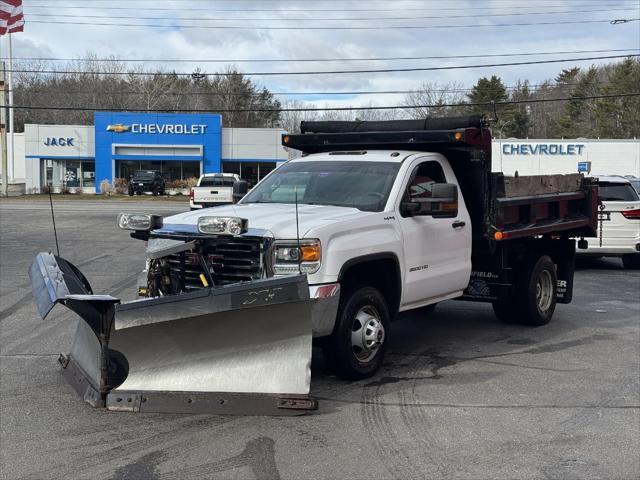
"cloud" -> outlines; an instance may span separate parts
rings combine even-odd
[[[525,3],[518,0],[489,0],[479,9],[476,1],[435,2],[396,1],[392,2],[321,2],[289,1],[210,3],[205,5],[225,9],[276,8],[278,12],[246,12],[192,11],[187,9],[202,9],[205,3],[196,1],[170,1],[154,4],[180,11],[152,10],[151,2],[130,1],[127,7],[143,5],[147,10],[77,9],[42,8],[25,5],[26,32],[14,35],[14,56],[19,57],[34,56],[77,57],[91,51],[101,57],[113,55],[123,58],[193,59],[348,58],[467,55],[599,49],[640,48],[640,22],[617,25],[605,23],[523,26],[498,26],[503,24],[568,21],[637,17],[638,1],[621,0],[615,4],[632,10],[591,13],[579,13],[584,10],[603,9],[597,1],[591,7],[578,6],[569,0],[541,0]],[[470,88],[480,76],[498,75],[508,84],[527,78],[534,84],[553,77],[563,68],[569,68],[571,64],[542,65],[420,72],[336,75],[309,75],[255,78],[256,82],[276,91],[399,90],[416,88],[425,81],[445,83],[456,81]],[[506,57],[508,58],[449,59],[410,61],[349,61],[321,63],[300,62],[264,63],[240,63],[236,66],[245,72],[365,69],[424,66],[440,66],[526,60],[533,57]],[[384,27],[394,25],[436,26],[483,24],[484,28],[393,29],[353,30],[264,30],[188,29],[179,27],[180,23],[189,25],[352,26]],[[91,22],[91,19],[64,18],[64,14],[109,15],[112,19],[92,19],[96,22],[166,24],[167,28],[45,24],[29,22],[46,19]],[[386,104],[399,101],[398,97],[386,96],[314,97],[313,102],[343,105]],[[225,64],[185,63],[131,64],[151,68],[155,66],[189,72],[198,67],[205,71],[222,70]],[[384,17],[466,15],[476,18],[385,20]],[[254,19],[241,21],[179,20],[179,17],[200,18],[209,17]],[[395,10],[384,12],[345,12],[344,9],[391,8]],[[120,19],[124,16],[168,17],[168,20]],[[313,21],[260,20],[275,17],[317,19]],[[485,17],[491,13],[511,13],[523,14],[509,17]],[[321,21],[317,18],[353,18],[349,21]],[[582,67],[608,61],[579,62]],[[35,16],[44,13],[59,15],[53,18]],[[381,20],[357,21],[363,17],[375,17]],[[581,57],[577,54],[543,58]],[[572,14],[551,13],[570,10]],[[536,12],[550,12],[545,15],[532,15]],[[325,8],[328,12],[312,12]]]

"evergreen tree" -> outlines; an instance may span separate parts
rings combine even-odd
[[[599,99],[596,106],[596,114],[598,121],[598,135],[607,138],[640,138],[640,97],[620,97],[616,98]],[[602,89],[602,95],[612,95],[625,93],[636,92],[640,90],[640,60],[630,58],[613,66],[608,73],[608,83]]]

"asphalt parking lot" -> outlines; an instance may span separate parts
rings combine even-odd
[[[112,479],[205,478],[357,478],[452,478],[459,479],[571,478],[633,479],[640,474],[640,271],[624,271],[618,259],[579,261],[573,304],[558,306],[552,324],[536,329],[499,324],[488,305],[451,301],[439,305],[435,313],[413,312],[394,325],[388,356],[381,373],[371,380],[347,383],[325,373],[320,355],[314,356],[312,394],[321,401],[318,412],[302,417],[233,417],[202,415],[134,414],[94,410],[80,400],[59,374],[57,355],[68,350],[76,322],[72,313],[59,306],[45,322],[36,313],[28,283],[27,269],[37,252],[55,248],[48,202],[2,200],[0,204],[0,454],[2,478],[108,478]],[[135,278],[143,263],[143,245],[115,227],[117,211],[151,210],[164,215],[186,210],[189,205],[175,202],[55,201],[61,254],[81,268],[97,292],[133,298]]]

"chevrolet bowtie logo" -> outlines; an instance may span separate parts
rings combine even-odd
[[[108,125],[106,129],[108,131],[119,133],[126,132],[131,130],[131,128],[129,125],[117,124],[111,124],[113,125]]]

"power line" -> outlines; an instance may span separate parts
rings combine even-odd
[[[508,13],[465,15],[445,15],[388,17],[370,17],[314,18],[281,17],[277,18],[272,17],[260,18],[225,18],[203,17],[174,17],[152,16],[154,17],[131,15],[118,15],[118,19],[155,20],[178,21],[273,21],[281,21],[285,22],[296,21],[310,21],[314,22],[323,21],[370,21],[383,20],[387,21],[406,20],[445,19],[470,18],[486,18],[516,16],[549,15],[578,14],[623,11],[637,11],[637,8],[622,8],[610,9],[581,10],[533,12]],[[114,19],[113,15],[90,15],[84,14],[82,15],[54,13],[56,14],[29,14],[29,20],[33,17],[43,17],[93,19]]]
[[[202,25],[192,25],[129,23],[80,22],[68,21],[53,21],[31,20],[29,24],[83,25],[92,26],[144,27],[151,28],[167,28],[198,29],[231,30],[280,30],[284,31],[301,30],[347,30],[351,31],[358,30],[419,30],[442,29],[487,28],[503,27],[526,26],[555,25],[610,23],[619,19],[613,20],[584,20],[549,22],[533,22],[490,24],[454,25],[435,25],[423,26],[410,25],[394,26],[387,25],[369,26],[348,26],[344,27],[336,26],[309,26],[305,27],[297,26],[290,27],[286,26],[276,26],[270,27],[243,25],[224,26]],[[622,20],[626,23],[640,20],[640,18],[632,18]]]
[[[411,90],[338,91],[315,91],[273,92],[269,91],[268,93],[274,96],[337,96],[341,95],[350,96],[363,95],[404,94],[419,93],[423,90],[419,88]],[[25,93],[38,95],[39,94],[74,95],[79,95],[84,94],[96,96],[131,95],[144,95],[144,92],[129,90],[100,91],[60,90],[58,86],[54,86],[52,90],[41,90],[25,89]],[[242,97],[253,96],[259,97],[264,94],[261,92],[251,93],[229,92],[230,93],[205,91],[175,92],[166,91],[161,95],[166,96],[196,96],[200,95],[205,96]],[[570,87],[578,85],[580,83],[563,83],[561,84],[549,84],[525,85],[529,89],[535,90],[545,87],[553,88],[564,87]],[[429,92],[436,93],[468,93],[474,90],[472,86],[471,88],[447,89],[429,89]],[[515,90],[523,88],[524,84],[520,86],[505,86],[505,90]],[[612,82],[607,81],[600,81],[597,85],[607,85]]]
[[[352,70],[314,71],[284,72],[237,72],[246,76],[280,76],[303,75],[316,75],[390,73],[449,70],[496,67],[560,63],[636,57],[640,55],[633,54],[631,55],[616,55],[561,59],[531,61],[504,63],[464,65],[454,66],[424,67],[395,68]],[[55,70],[8,69],[4,72],[62,75],[76,74],[85,75],[118,75],[158,77],[156,76],[212,76],[217,77],[230,75],[229,73],[221,72],[198,72],[194,73],[178,72],[114,72]]]
[[[347,9],[341,8],[326,8],[322,9],[312,8],[248,8],[236,9],[208,7],[204,8],[182,7],[170,8],[172,7],[136,6],[118,6],[54,5],[29,5],[24,7],[28,13],[32,8],[65,9],[102,10],[171,11],[193,12],[197,11],[214,12],[387,12],[410,11],[460,11],[460,7],[452,8],[399,7],[395,8],[360,8],[356,9],[352,8]],[[565,8],[567,4],[555,5],[547,5],[526,6],[516,5],[518,6],[490,7],[483,7],[483,11],[492,10],[515,9],[522,10],[539,8],[542,6],[546,8]],[[573,5],[574,8],[592,7],[593,3],[587,4]],[[617,7],[621,4],[598,5],[602,7]]]
[[[36,110],[83,111],[136,112],[161,113],[226,113],[261,112],[300,112],[323,111],[356,111],[375,110],[416,109],[446,107],[496,106],[553,102],[562,101],[581,101],[597,99],[640,97],[640,92],[625,93],[608,95],[597,95],[577,97],[570,97],[543,99],[536,99],[512,101],[459,103],[443,104],[411,105],[377,106],[355,107],[321,107],[265,108],[221,109],[141,109],[105,108],[99,107],[95,108],[60,106],[45,106],[11,105],[5,107],[9,109]]]
[[[96,62],[105,63],[190,63],[278,63],[293,62],[297,63],[306,62],[343,62],[366,61],[394,61],[440,59],[486,58],[523,56],[535,56],[569,54],[625,52],[638,52],[640,48],[618,49],[581,50],[546,52],[527,52],[469,55],[445,55],[390,57],[369,57],[347,58],[279,59],[188,59],[184,58],[176,59],[136,59],[104,58],[85,58],[37,57],[13,57],[13,60],[28,61],[62,61],[86,63],[92,63]],[[8,57],[0,57],[1,60],[8,60]]]

